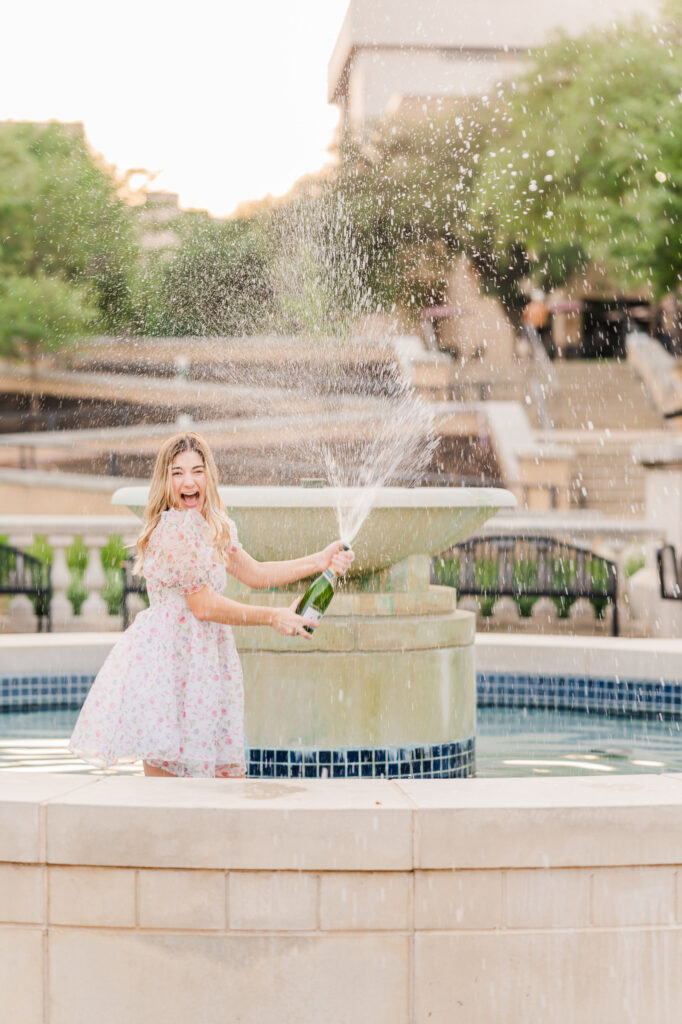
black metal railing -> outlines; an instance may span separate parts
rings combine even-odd
[[[0,543],[0,595],[25,595],[33,599],[38,631],[51,631],[50,607],[52,594],[50,566],[37,558],[17,548]]]
[[[432,562],[431,583],[453,586],[460,596],[469,595],[492,602],[500,597],[509,596],[516,601],[522,614],[529,614],[533,603],[539,598],[548,597],[554,600],[560,616],[567,617],[571,605],[579,598],[589,599],[600,618],[609,602],[613,607],[612,633],[616,637],[619,631],[617,598],[618,592],[617,566],[607,559],[589,550],[544,536],[490,536],[483,538],[473,538],[455,546]]]
[[[137,556],[134,552],[127,559],[123,565],[123,584],[121,604],[121,611],[124,631],[130,623],[127,598],[129,594],[136,594],[146,598],[147,594],[146,583],[144,577],[133,574],[132,569]]]

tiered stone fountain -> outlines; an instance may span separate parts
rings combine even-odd
[[[501,489],[429,488],[381,488],[375,494],[371,510],[352,543],[357,559],[312,639],[282,637],[267,627],[235,629],[244,669],[247,739],[250,750],[249,774],[282,777],[449,777],[473,775],[475,765],[476,684],[473,647],[475,624],[473,613],[457,610],[454,590],[429,584],[431,558],[471,534],[499,509],[515,506],[513,494]],[[238,528],[242,546],[257,560],[288,559],[323,547],[339,533],[337,510],[356,506],[363,492],[328,488],[225,487],[220,493]],[[230,579],[229,594],[245,602],[283,604],[293,600],[290,591],[252,592]],[[112,499],[142,514],[146,501],[147,488],[123,488]]]

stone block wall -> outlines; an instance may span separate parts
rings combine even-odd
[[[165,1024],[253,1022],[274,1018],[293,1024],[388,1022],[392,1024],[518,1024],[536,1021],[673,1024],[682,995],[682,776],[388,782],[187,780],[5,773],[0,780],[0,1020],[20,1024],[114,1024],[163,1020]]]

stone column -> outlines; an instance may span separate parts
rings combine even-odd
[[[89,536],[85,539],[88,550],[88,564],[84,574],[83,581],[88,590],[88,596],[82,605],[81,616],[84,628],[93,629],[110,629],[110,621],[107,606],[101,594],[103,588],[106,582],[106,578],[101,563],[101,549],[107,541],[105,536]]]
[[[322,625],[310,639],[283,637],[267,627],[236,627],[234,631],[244,670],[247,733],[250,745],[250,775],[350,778],[376,776],[452,777],[474,773],[476,685],[473,644],[475,632],[475,616],[455,609],[455,592],[449,587],[428,586],[429,556],[412,556],[390,570],[392,590],[366,591],[349,586],[334,597]],[[290,593],[259,592],[251,596],[251,603],[289,604]]]
[[[48,536],[48,541],[54,552],[51,576],[52,590],[51,613],[51,624],[53,633],[67,631],[72,627],[75,618],[67,592],[71,582],[71,576],[68,568],[66,554],[68,547],[73,543],[73,536],[60,534]]]

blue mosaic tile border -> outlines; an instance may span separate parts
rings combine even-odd
[[[682,683],[645,680],[623,680],[617,677],[603,679],[565,675],[533,675],[494,673],[479,673],[477,680],[477,704],[481,706],[567,710],[618,715],[654,715],[682,719]]]
[[[248,753],[248,775],[252,777],[309,778],[461,778],[473,776],[475,769],[475,737],[438,745],[423,745],[410,747],[320,750],[272,749],[251,748]]]
[[[567,675],[539,675],[483,672],[477,676],[477,698],[479,706],[571,710],[619,715],[655,715],[682,719],[682,683],[662,680],[624,680],[614,676],[606,679]],[[0,712],[68,708],[80,708],[94,680],[94,674],[71,674],[67,675],[0,676]],[[408,752],[414,749],[428,751],[430,747],[400,748],[407,752],[404,757],[391,756],[399,766],[405,761],[421,761],[431,759],[426,754],[414,757]],[[383,762],[386,751],[379,750],[379,763]],[[347,766],[356,763],[345,757]]]
[[[0,712],[5,711],[53,710],[67,708],[79,708],[84,701],[95,678],[94,674],[83,675],[72,674],[58,676],[0,677]]]

